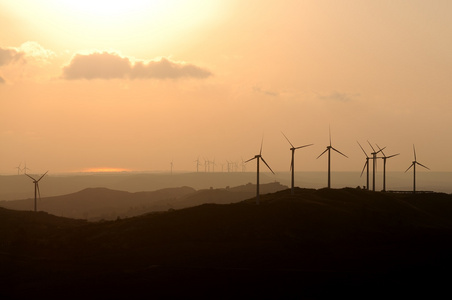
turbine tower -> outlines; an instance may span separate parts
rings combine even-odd
[[[292,156],[290,169],[291,171],[291,193],[293,196],[294,192],[294,158],[295,150],[313,145],[314,144],[309,144],[297,147],[294,147],[293,145],[283,132],[281,132],[291,146],[290,151],[291,149]]]
[[[35,185],[34,194],[34,210],[36,213],[37,209],[37,196],[38,194],[40,199],[40,197],[39,182],[47,173],[49,171],[47,171],[37,180],[31,176],[27,174],[24,174],[29,177],[30,177]]]
[[[418,162],[417,163],[416,154],[414,143],[413,145],[414,156],[414,160],[410,166],[405,172],[407,172],[412,166],[413,168],[413,192],[415,195],[416,191],[416,164],[421,166],[429,170],[430,170],[429,168],[425,166]]]
[[[386,156],[381,148],[376,144],[377,146],[380,150],[383,156],[383,190],[381,191],[386,192],[386,160],[390,158],[394,157],[400,154],[401,153],[393,154],[395,155]]]
[[[373,161],[373,174],[372,183],[373,185],[372,190],[375,191],[375,182],[376,168],[376,164],[377,154],[382,151],[385,147],[384,148],[379,150],[380,151],[375,151],[375,150],[368,140],[368,143],[374,152],[371,153]]]
[[[366,185],[366,189],[369,190],[369,160],[371,159],[367,154],[363,148],[360,144],[361,143],[357,142],[360,147],[364,153],[366,157],[366,161],[364,165],[363,169],[360,176],[362,176],[364,169],[367,169],[367,176]]]
[[[255,159],[257,160],[257,174],[256,193],[256,204],[259,205],[259,164],[260,160],[262,160],[272,173],[275,174],[273,171],[263,158],[261,152],[262,154],[263,139],[262,139],[260,151],[258,155],[256,155],[252,158],[246,161],[245,162],[245,163]]]
[[[329,142],[330,140],[329,146],[327,146],[325,151],[320,154],[317,158],[317,159],[321,157],[325,152],[328,152],[328,188],[331,188],[331,176],[330,172],[331,168],[330,169],[331,163],[331,149],[342,155],[347,158],[349,157],[339,151],[333,147],[332,148],[331,139],[331,130],[329,130]]]

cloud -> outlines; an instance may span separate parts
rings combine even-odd
[[[20,53],[24,53],[24,54],[26,58],[31,58],[36,61],[41,62],[47,63],[51,58],[55,56],[54,52],[43,47],[38,43],[33,41],[28,41],[24,43],[19,47],[17,49]]]
[[[353,94],[336,92],[332,92],[332,93],[325,95],[318,95],[318,97],[322,100],[330,101],[347,102],[353,101],[355,98],[359,96],[359,94]]]
[[[257,92],[270,96],[275,97],[279,96],[279,93],[277,92],[266,90],[264,90],[259,87],[253,87],[253,91],[256,92]]]
[[[4,79],[1,77],[0,78],[0,84],[5,84],[6,83]]]
[[[72,59],[68,65],[63,68],[63,73],[62,78],[69,80],[80,79],[110,79],[119,78],[142,79],[148,79],[152,78],[163,79],[192,78],[206,78],[212,75],[210,71],[191,64],[180,62],[176,62],[162,57],[160,60],[144,61],[139,60],[135,61],[127,57],[120,56],[119,54],[111,52],[95,52],[88,54],[76,54]]]
[[[5,47],[7,48],[0,47],[0,66],[5,65],[19,61],[33,60],[40,62],[48,62],[49,59],[55,55],[51,50],[46,49],[36,42],[31,41],[27,41],[18,47]]]
[[[17,50],[13,48],[4,48],[0,47],[0,66],[7,65],[10,63],[20,60],[24,55],[24,53]]]

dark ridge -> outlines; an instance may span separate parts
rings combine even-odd
[[[417,195],[382,193],[349,188],[312,190],[297,188],[293,196],[288,189],[261,196],[261,204],[257,207],[254,198],[230,204],[204,204],[193,207],[162,212],[155,212],[129,218],[94,223],[52,216],[46,213],[25,212],[0,209],[0,262],[2,266],[0,297],[23,298],[39,294],[50,298],[109,297],[136,297],[146,294],[154,297],[229,298],[239,295],[307,299],[342,297],[378,298],[385,297],[435,297],[447,292],[448,277],[443,275],[452,267],[452,196],[438,193]]]

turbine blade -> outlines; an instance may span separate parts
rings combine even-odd
[[[358,144],[364,153],[366,157],[368,157],[367,153],[365,151],[358,141],[357,142]]]
[[[374,153],[375,151],[375,150],[368,140],[367,139],[368,144],[369,144],[373,151]]]
[[[347,158],[349,157],[347,156],[341,152],[336,149],[332,147],[333,150]]]
[[[254,157],[244,162],[245,163],[246,163],[256,158],[257,157]],[[228,164],[230,164],[229,160],[228,162],[227,160]]]
[[[409,167],[405,172],[406,173],[412,166],[413,168],[414,163],[412,163]]]
[[[332,145],[331,138],[331,128],[329,124],[329,141],[330,145],[329,143],[330,147]]]
[[[300,147],[296,147],[293,149],[298,149],[306,147],[313,145],[314,144],[306,144],[308,145],[298,146]]]
[[[367,159],[362,170],[360,177],[362,177],[363,173],[365,169],[368,164],[368,160]]]
[[[39,182],[48,172],[47,170],[37,181]]]
[[[36,181],[36,179],[31,176],[30,175],[25,173],[25,175],[29,177],[33,180]]]
[[[281,130],[281,132],[286,139],[288,141],[292,148],[294,148],[294,146],[293,145],[283,132]]]
[[[40,195],[40,191],[38,182],[36,182],[36,185],[38,194],[38,198],[41,199]]]
[[[391,155],[386,157],[386,158],[390,158],[400,155],[400,153],[396,153],[398,154]]]
[[[420,163],[416,162],[417,164],[429,170],[431,170],[429,168],[424,165]]]
[[[264,163],[270,170],[274,175],[275,173],[273,171],[263,158],[262,156],[260,157],[261,159]]]
[[[385,158],[386,156],[383,151],[386,147],[383,148],[383,149],[378,146],[380,145],[376,144],[380,151],[378,152],[382,151],[381,152]]]
[[[260,153],[259,153],[261,156],[263,145],[263,136],[261,142]]]
[[[414,158],[415,162],[417,160],[416,155],[415,147],[413,143]]]
[[[324,153],[328,151],[328,148],[320,154],[317,158],[317,159],[323,155]]]
[[[376,152],[377,155],[379,152],[383,152],[381,151],[383,150],[387,147],[385,147]],[[377,144],[377,146],[378,146],[378,145]]]

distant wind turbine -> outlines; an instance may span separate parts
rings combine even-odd
[[[20,175],[20,171],[22,170],[21,167],[21,163],[16,167],[14,168],[17,168],[17,175]]]
[[[429,168],[418,162],[417,163],[416,154],[414,143],[413,145],[414,156],[414,160],[410,166],[405,172],[407,172],[412,166],[413,168],[413,193],[416,193],[416,164],[421,166],[429,170],[430,170]]]
[[[386,156],[383,151],[384,147],[382,150],[376,143],[377,146],[380,150],[383,156],[383,190],[381,191],[385,192],[386,190],[386,160],[390,158],[394,157],[400,154],[401,153],[393,154],[395,155]]]
[[[27,168],[26,163],[25,161],[25,165],[23,169],[22,170],[24,173],[25,175],[26,173],[28,172],[26,171],[31,169]]]
[[[170,164],[170,173],[172,176],[173,170],[173,161],[171,161]]]
[[[212,172],[215,172],[215,168],[216,162],[215,164],[215,159],[212,159],[214,160],[210,162],[212,165]]]
[[[245,163],[255,159],[257,160],[257,171],[256,196],[256,204],[259,205],[259,164],[260,160],[262,160],[272,173],[275,174],[268,164],[266,162],[262,156],[262,153],[263,139],[262,139],[260,151],[258,155],[256,155],[252,158],[246,161],[245,162]]]
[[[382,151],[382,150],[386,148],[386,147],[383,148],[378,151],[376,151],[370,143],[368,140],[368,143],[374,152],[371,153],[373,161],[373,174],[372,183],[373,185],[372,190],[375,191],[375,182],[376,170],[376,166],[377,154]]]
[[[293,196],[294,192],[294,158],[295,150],[313,145],[314,144],[309,144],[297,147],[294,147],[293,145],[287,137],[283,132],[281,132],[291,146],[290,151],[291,149],[292,154],[291,165],[290,164],[291,176],[291,193]]]
[[[333,147],[332,148],[331,139],[331,130],[329,130],[329,146],[327,146],[325,151],[320,154],[317,158],[317,159],[321,157],[325,152],[328,152],[328,188],[332,187],[331,186],[331,164],[331,149],[342,155],[347,158],[349,157],[339,151]]]
[[[24,174],[27,176],[32,179],[34,184],[35,184],[34,195],[34,210],[36,213],[37,209],[37,196],[38,194],[40,199],[40,197],[39,182],[47,173],[49,171],[47,171],[37,180],[28,174]]]
[[[199,161],[199,157],[198,156],[197,160],[193,161],[196,162],[196,171],[198,174],[199,170],[199,166],[201,165]]]
[[[360,147],[364,153],[366,157],[366,161],[364,165],[363,169],[360,176],[362,176],[364,169],[367,169],[367,176],[366,185],[366,189],[369,190],[369,162],[370,158],[367,154],[363,148],[360,144],[361,143],[357,142]]]

